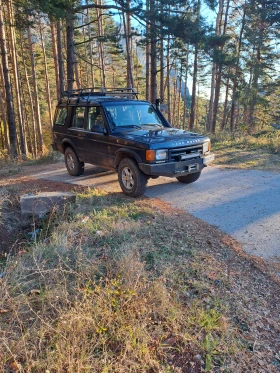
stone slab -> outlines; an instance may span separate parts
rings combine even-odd
[[[37,217],[42,218],[49,213],[55,209],[58,212],[62,210],[63,206],[68,204],[72,204],[76,202],[76,195],[70,192],[44,192],[37,194],[26,194],[20,197],[21,212],[22,218]]]

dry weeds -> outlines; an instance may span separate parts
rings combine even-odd
[[[77,206],[59,216],[51,215],[46,221],[30,223],[25,229],[41,231],[33,243],[27,235],[14,242],[13,252],[2,265],[1,273],[7,272],[0,280],[0,372],[97,372],[194,373],[202,371],[236,373],[252,372],[261,373],[274,373],[280,370],[279,285],[271,277],[262,261],[245,255],[236,242],[213,227],[179,210],[174,210],[161,201],[144,199],[134,201],[118,194],[107,195],[95,190],[80,190]],[[15,177],[2,194],[2,210],[2,222],[12,214],[19,216],[19,206],[17,202],[20,192],[52,189],[69,190],[70,185],[22,179]],[[23,232],[16,231],[14,226],[14,238]]]

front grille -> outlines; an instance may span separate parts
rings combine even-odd
[[[178,162],[179,161],[183,161],[187,159],[189,160],[192,159],[200,157],[203,151],[203,145],[201,144],[202,145],[197,145],[188,147],[172,149],[170,152],[170,160]]]

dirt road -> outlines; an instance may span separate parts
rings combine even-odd
[[[221,230],[231,235],[240,242],[247,253],[259,256],[267,259],[275,257],[280,261],[280,173],[251,170],[237,170],[223,169],[216,167],[208,167],[203,170],[201,178],[195,183],[188,185],[181,184],[175,179],[161,177],[155,180],[149,180],[146,196],[160,198],[174,207],[178,207],[211,224],[216,226]],[[93,166],[87,165],[84,175],[79,177],[71,177],[67,172],[63,163],[56,168],[49,166],[44,171],[38,172],[32,176],[41,179],[64,182],[73,184],[100,188],[110,192],[121,192],[118,182],[116,173],[105,171]]]

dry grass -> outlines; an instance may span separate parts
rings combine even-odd
[[[236,135],[223,134],[219,134],[212,138],[213,149],[216,156],[215,164],[224,167],[233,168],[256,169],[279,172],[280,168],[280,131],[269,128],[253,135],[235,134]]]
[[[219,233],[202,222],[179,211],[175,211],[158,201],[142,199],[132,200],[120,195],[107,195],[91,189],[79,195],[77,205],[60,216],[54,216],[32,227],[41,230],[35,241],[26,245],[26,252],[21,252],[15,257],[8,257],[3,269],[7,273],[0,281],[0,372],[73,372],[116,373],[123,372],[168,373],[211,372],[244,373],[249,363],[251,372],[263,372],[263,363],[269,373],[276,372],[280,365],[277,357],[279,329],[275,316],[278,311],[276,286],[246,259],[234,253],[231,246],[223,241]]]
[[[120,195],[107,195],[90,190],[79,195],[79,202],[73,210],[59,217],[53,215],[46,221],[30,225],[28,230],[41,229],[34,243],[27,237],[17,247],[18,254],[2,261],[0,273],[7,272],[0,280],[0,372],[97,372],[193,373],[202,371],[235,373],[252,372],[276,372],[280,370],[279,288],[261,271],[263,264],[248,258],[230,244],[220,232],[187,214],[172,210],[158,201],[146,200],[131,201]],[[237,139],[221,138],[214,145],[218,163],[227,167],[258,168],[275,171],[279,170],[279,136],[241,137]],[[0,192],[0,227],[11,228],[12,235],[23,228],[19,218],[18,195],[23,186],[22,182]],[[13,165],[2,169],[2,177],[22,172],[22,165]]]

